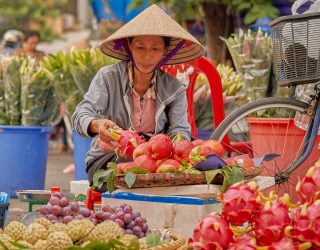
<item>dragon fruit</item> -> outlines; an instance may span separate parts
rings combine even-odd
[[[205,250],[214,250],[227,249],[229,245],[232,240],[233,234],[227,223],[219,214],[215,213],[209,213],[205,218],[201,220],[197,227],[194,229],[193,237],[189,239],[189,243],[192,247],[192,249]]]
[[[296,186],[296,190],[300,197],[302,203],[315,201],[316,200],[320,198],[320,166],[314,166],[310,168],[305,176],[300,182],[300,178]]]
[[[254,220],[255,224],[255,229],[256,237],[258,241],[259,245],[267,246],[271,244],[280,240],[284,236],[285,228],[289,225],[291,221],[288,212],[288,208],[286,204],[279,199],[271,201],[267,201]]]
[[[257,213],[262,205],[261,200],[259,196],[258,185],[256,182],[252,182],[248,183],[241,182],[235,184],[228,188],[228,189],[224,194],[220,194],[220,198],[222,201],[222,214],[226,221],[234,225],[239,226],[246,222],[250,222]]]
[[[312,242],[313,246],[313,249],[320,249],[320,199],[310,204],[304,204],[300,206],[300,211],[295,213],[293,220],[293,234],[302,242]]]
[[[129,158],[133,159],[133,152],[136,147],[140,144],[144,142],[144,137],[139,135],[137,131],[125,130],[119,130],[109,129],[110,132],[112,137],[117,141],[117,150],[120,156],[123,157]]]
[[[229,250],[253,250],[257,249],[256,240],[253,236],[249,234],[245,234],[245,235],[239,237],[235,237],[233,242],[230,245],[228,249]]]

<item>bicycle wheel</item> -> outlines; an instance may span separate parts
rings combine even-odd
[[[310,119],[306,114],[301,114],[309,106],[306,103],[291,99],[272,97],[254,101],[243,106],[229,114],[213,133],[211,138],[221,142],[227,149],[231,155],[238,154],[249,153],[252,157],[257,158],[269,153],[275,153],[280,155],[280,156],[268,162],[263,163],[265,168],[262,175],[274,177],[276,184],[274,188],[277,193],[281,195],[285,192],[290,193],[296,201],[295,186],[297,182],[297,177],[302,178],[305,174],[307,169],[312,166],[319,157],[319,153],[315,146],[311,154],[303,164],[290,175],[288,179],[284,179],[278,178],[284,170],[294,162],[304,144],[303,140],[306,133],[305,129],[301,129],[300,125],[308,123]],[[229,137],[230,143],[223,141],[224,136]],[[314,145],[318,145],[320,141],[318,137]]]

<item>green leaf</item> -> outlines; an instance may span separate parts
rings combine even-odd
[[[115,179],[116,175],[114,170],[112,170],[108,176],[107,187],[107,189],[110,194],[114,192],[113,191],[115,190]]]
[[[106,169],[108,170],[103,169],[99,169],[94,173],[93,180],[93,187],[97,188],[98,190],[102,187],[104,183],[108,181],[110,173],[114,173],[115,170],[113,169]]]
[[[205,171],[205,176],[207,184],[208,185],[209,185],[217,174],[221,172],[221,170],[219,169],[213,169],[215,170],[211,170]]]
[[[244,180],[244,178],[243,173],[239,167],[235,166],[231,166],[231,170],[229,180],[229,186],[230,186],[238,182],[240,182]]]
[[[133,168],[127,169],[126,172],[130,172],[138,174],[145,174],[149,173],[147,170],[139,167],[135,167]]]
[[[161,244],[161,240],[160,235],[156,234],[158,233],[153,232],[146,237],[146,241],[148,248],[154,247],[159,245]]]
[[[70,247],[69,247],[65,250],[81,250],[79,249],[84,250],[90,250],[90,248],[77,246],[72,246]]]
[[[135,182],[136,180],[136,175],[131,172],[129,172],[125,174],[125,181],[128,187],[131,188]]]

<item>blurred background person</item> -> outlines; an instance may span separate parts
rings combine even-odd
[[[12,29],[5,32],[1,41],[0,46],[1,52],[2,54],[6,54],[7,56],[11,56],[12,52],[21,47],[21,44],[23,40],[24,36],[23,32],[20,32],[22,31]]]

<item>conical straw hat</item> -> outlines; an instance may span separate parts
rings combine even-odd
[[[127,23],[101,43],[100,48],[102,52],[112,57],[122,60],[128,60],[128,56],[126,52],[123,48],[116,50],[114,47],[116,41],[120,39],[144,35],[155,35],[171,37],[170,45],[168,48],[168,53],[174,49],[184,39],[185,43],[171,59],[165,63],[170,65],[182,63],[194,60],[200,57],[204,54],[204,49],[198,40],[189,33],[174,20],[164,12],[161,8],[154,4],[143,11],[133,19]]]

